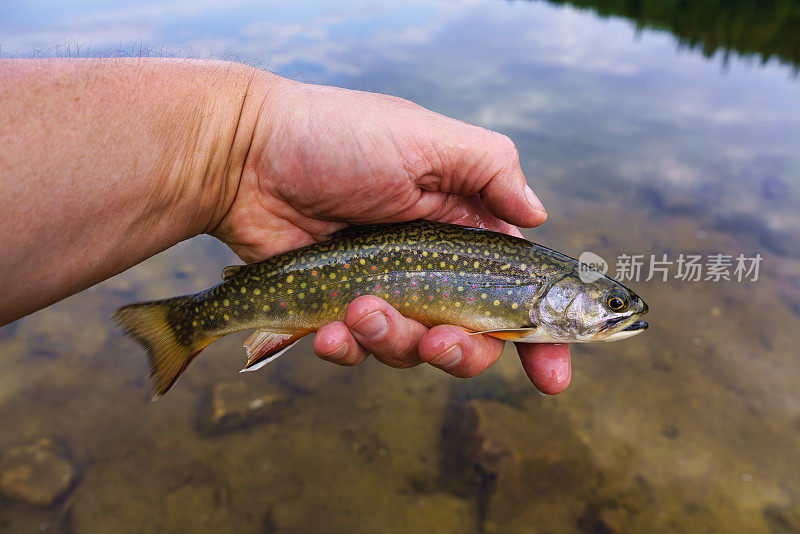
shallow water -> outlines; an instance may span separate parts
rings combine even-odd
[[[242,336],[228,336],[207,349],[168,396],[151,405],[144,354],[112,328],[108,316],[119,304],[200,290],[218,282],[221,268],[236,261],[231,252],[207,236],[188,241],[92,289],[0,329],[0,454],[44,436],[53,438],[79,474],[73,490],[49,509],[0,499],[0,529],[4,532],[448,532],[800,532],[800,362],[796,341],[800,318],[800,103],[796,73],[800,52],[793,29],[800,17],[791,2],[760,2],[757,18],[746,3],[694,2],[696,11],[671,2],[390,2],[284,5],[243,2],[71,4],[69,8],[5,7],[0,29],[3,56],[170,54],[239,58],[296,79],[395,94],[453,116],[510,134],[517,144],[527,177],[550,211],[550,221],[526,236],[574,256],[590,250],[608,260],[613,275],[619,255],[644,255],[643,277],[629,284],[650,304],[650,331],[622,343],[573,347],[574,384],[561,396],[542,397],[531,388],[512,351],[479,378],[458,381],[425,366],[399,372],[372,362],[346,370],[316,360],[306,341],[263,371],[240,377]],[[231,431],[208,435],[200,424],[214,386],[239,379],[250,392],[271,392],[290,402],[265,419]],[[757,281],[681,281],[672,263],[668,282],[647,278],[650,253],[676,262],[680,255],[763,256]],[[475,452],[477,438],[483,438],[483,456]]]

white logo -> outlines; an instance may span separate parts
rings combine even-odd
[[[579,268],[579,277],[583,283],[591,283],[601,278],[608,270],[608,264],[603,258],[593,252],[585,251],[580,255],[578,259],[580,263]]]

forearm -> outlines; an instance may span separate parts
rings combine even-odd
[[[180,241],[213,228],[233,199],[260,106],[270,84],[270,75],[234,63],[144,59],[79,60],[0,60],[0,204],[3,210],[0,219],[0,325],[10,321],[107,278]]]

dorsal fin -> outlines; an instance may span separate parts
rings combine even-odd
[[[378,225],[371,224],[369,225],[358,225],[348,226],[329,235],[327,240],[343,239],[346,238],[356,237],[368,232],[376,227]]]
[[[231,278],[237,274],[241,269],[245,265],[233,265],[225,267],[222,271],[221,276],[223,280],[227,280]]]

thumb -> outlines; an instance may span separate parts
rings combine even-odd
[[[479,194],[485,206],[496,216],[516,226],[531,227],[541,224],[546,220],[547,214],[541,202],[528,184],[521,168],[517,150],[512,140],[505,135],[441,116],[448,123],[429,130],[434,158],[426,158],[433,163],[433,173],[438,191],[468,196]],[[422,188],[430,190],[430,175],[423,177],[420,181]]]

